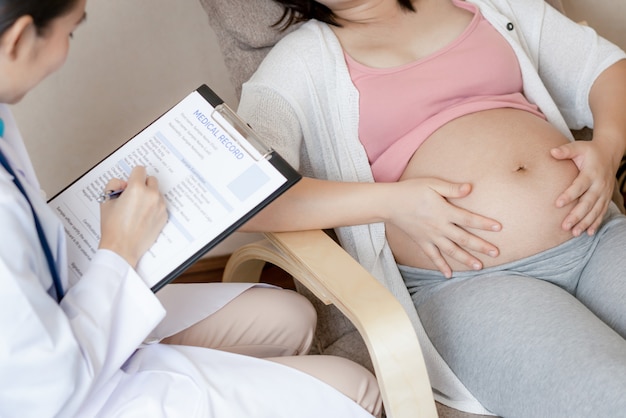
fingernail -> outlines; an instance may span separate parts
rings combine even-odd
[[[478,263],[473,263],[472,266],[474,270],[479,270],[481,269],[481,265]]]
[[[492,257],[496,257],[497,255],[497,251],[493,250],[490,250],[488,254]]]
[[[494,231],[499,231],[500,229],[500,225],[494,225],[490,228]]]

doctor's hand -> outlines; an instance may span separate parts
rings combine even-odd
[[[501,226],[497,221],[471,212],[451,204],[447,199],[461,199],[471,194],[471,185],[454,183],[434,178],[417,178],[400,181],[396,184],[405,190],[395,192],[404,197],[402,204],[396,206],[390,222],[411,238],[424,252],[445,277],[451,278],[452,270],[444,256],[451,258],[475,270],[482,269],[482,264],[479,259],[469,253],[470,250],[495,257],[499,254],[498,247],[469,232],[467,228],[491,231],[501,231]],[[411,199],[408,203],[406,197]]]
[[[118,198],[109,200],[101,204],[101,237],[99,248],[114,251],[122,257],[134,268],[141,257],[155,241],[167,220],[167,213],[164,199],[159,191],[157,178],[147,175],[145,167],[137,166],[132,171],[127,182],[119,179],[113,179],[106,185],[106,190],[124,190]]]

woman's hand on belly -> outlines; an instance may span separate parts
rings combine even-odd
[[[613,189],[615,185],[615,177],[621,155],[604,150],[595,141],[577,141],[551,149],[551,155],[557,160],[572,160],[577,166],[579,173],[570,186],[557,198],[556,206],[560,208],[568,205],[578,199],[578,202],[567,215],[563,221],[562,228],[567,231],[571,230],[574,236],[578,236],[586,230],[590,236],[597,231],[612,199]]]
[[[487,267],[520,259],[552,247],[572,238],[571,232],[562,230],[561,223],[576,204],[576,200],[560,208],[556,206],[557,197],[571,185],[580,172],[571,160],[556,160],[549,151],[570,142],[545,120],[525,111],[510,109],[495,109],[467,115],[453,120],[438,130],[414,153],[401,178],[403,180],[435,177],[452,182],[466,182],[472,185],[472,191],[462,198],[448,198],[450,204],[467,211],[496,219],[503,226],[499,232],[470,228],[471,233],[498,248],[498,256],[494,258],[468,248],[463,241],[455,241],[458,247],[465,249],[482,262],[482,266]],[[397,263],[429,269],[437,268],[423,250],[405,237],[408,232],[391,229],[386,233]],[[444,257],[454,271],[468,270],[467,265],[447,256],[444,251]],[[442,212],[440,216],[451,216]]]
[[[463,199],[471,193],[471,184],[453,183],[435,178],[415,178],[397,182],[398,193],[407,204],[394,206],[386,223],[387,237],[397,257],[400,248],[413,248],[416,244],[445,277],[451,277],[452,270],[444,255],[472,269],[482,269],[482,262],[468,251],[496,257],[499,252],[498,248],[484,239],[472,234],[468,229],[498,232],[502,226],[496,221],[451,204],[448,199]]]

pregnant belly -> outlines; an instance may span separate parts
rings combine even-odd
[[[550,149],[568,142],[566,138],[546,121],[525,111],[510,109],[495,109],[475,113],[453,120],[435,132],[413,155],[400,180],[421,177],[433,177],[459,183],[466,182],[472,184],[472,192],[466,198],[450,199],[450,203],[475,213],[495,219],[502,224],[502,231],[496,232],[467,229],[472,233],[499,247],[500,255],[494,258],[478,253],[473,253],[486,267],[504,263],[531,255],[555,246],[571,238],[571,233],[563,230],[560,225],[575,202],[563,208],[557,208],[555,204],[557,198],[572,182],[579,172],[572,161],[559,161],[550,156]],[[434,265],[416,244],[402,231],[391,225],[387,225],[387,237],[397,262],[409,266],[434,269]],[[444,255],[453,270],[467,270],[468,267]]]

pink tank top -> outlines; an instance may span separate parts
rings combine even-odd
[[[430,56],[399,67],[380,69],[368,67],[357,62],[345,53],[345,57],[352,80],[359,92],[360,98],[359,137],[367,153],[375,180],[381,182],[398,181],[414,152],[433,132],[451,120],[467,114],[484,110],[504,107],[522,109],[544,117],[535,105],[528,102],[522,93],[522,76],[517,58],[509,44],[480,13],[475,5],[458,0],[454,0],[455,5],[473,12],[474,16],[470,24],[455,41]]]

